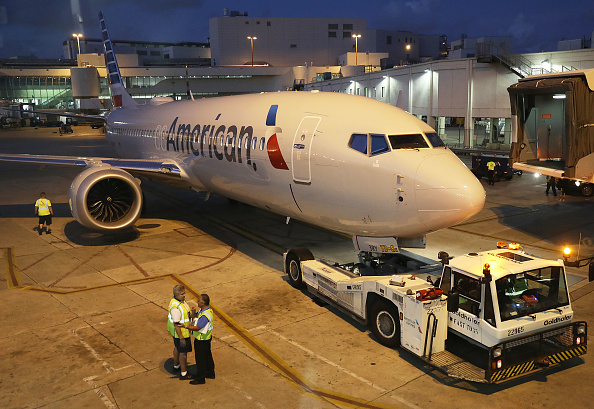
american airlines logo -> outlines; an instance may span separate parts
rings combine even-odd
[[[226,160],[230,162],[245,163],[256,170],[256,166],[252,158],[252,152],[258,149],[263,150],[265,145],[271,165],[277,169],[289,170],[280,150],[276,133],[269,137],[267,141],[262,137],[253,136],[253,126],[247,126],[207,124],[203,125],[197,125],[178,123],[180,117],[176,117],[172,122],[167,132],[162,138],[165,146],[160,146],[164,150],[190,154],[197,156],[205,156],[219,160]],[[222,114],[218,114],[214,121],[219,120]]]

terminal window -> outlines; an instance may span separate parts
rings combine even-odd
[[[352,30],[353,28],[353,24],[343,24],[343,30]]]
[[[338,24],[328,24],[328,29],[331,30],[338,30]]]
[[[331,38],[335,38],[337,37],[337,33],[335,32],[328,32],[328,37]]]
[[[351,36],[351,32],[344,31],[343,34],[343,38],[350,38]]]

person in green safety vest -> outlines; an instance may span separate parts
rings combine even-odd
[[[190,333],[186,326],[190,324],[191,317],[196,311],[190,311],[190,308],[185,301],[186,295],[185,285],[179,284],[173,287],[173,297],[170,301],[168,311],[169,309],[167,328],[168,332],[172,335],[174,343],[173,357],[174,359],[174,371],[180,370],[180,380],[187,380],[192,378],[187,371],[187,353],[192,351],[192,347]]]
[[[52,223],[52,217],[53,213],[52,206],[50,200],[46,198],[46,193],[41,191],[40,197],[35,204],[35,212],[39,217],[39,225],[38,234],[42,235],[44,224],[48,225],[47,226],[46,234],[51,234],[50,226]]]
[[[194,345],[197,371],[195,379],[189,383],[194,385],[204,384],[206,378],[215,379],[215,368],[211,350],[211,345],[213,325],[213,311],[210,305],[210,297],[206,294],[201,294],[197,299],[199,310],[193,324],[186,327],[194,332],[191,334],[195,337]]]
[[[489,184],[490,185],[494,185],[495,182],[494,177],[495,179],[495,174],[496,166],[500,166],[500,162],[495,162],[495,159],[491,159],[486,165],[488,170]],[[493,156],[496,157],[496,155]]]

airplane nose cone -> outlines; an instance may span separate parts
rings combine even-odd
[[[427,158],[418,166],[415,182],[415,193],[418,209],[418,218],[428,229],[432,231],[447,227],[467,219],[479,212],[483,208],[485,201],[485,192],[481,184],[468,168],[450,151],[446,151]]]

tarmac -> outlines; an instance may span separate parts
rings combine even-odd
[[[309,247],[316,256],[340,262],[355,261],[351,239],[286,218],[213,195],[206,201],[204,195],[142,182],[148,207],[134,229],[122,234],[103,234],[85,229],[71,218],[66,191],[79,169],[37,166],[29,164],[0,163],[0,248],[3,272],[0,279],[0,395],[1,408],[174,408],[197,407],[244,408],[437,408],[528,408],[591,407],[593,363],[590,353],[548,370],[498,385],[479,384],[448,378],[404,350],[382,347],[368,329],[338,310],[290,286],[282,271],[282,252],[289,247]],[[420,257],[435,260],[438,251],[445,250],[452,256],[494,248],[497,240],[520,242],[527,251],[540,257],[561,258],[561,248],[568,243],[581,257],[594,256],[594,199],[575,196],[545,195],[545,178],[526,174],[491,186],[482,180],[487,196],[485,208],[474,217],[458,225],[428,235],[426,250],[408,250]],[[172,339],[166,330],[167,308],[174,284],[185,283],[191,300],[204,291],[210,295],[215,313],[213,351],[217,378],[195,387],[172,373]],[[60,135],[52,129],[0,129],[0,152],[92,156],[113,156],[99,131],[75,126],[73,134]],[[594,323],[594,285],[587,282],[587,268],[568,268],[575,319]],[[52,202],[55,215],[51,234],[38,235],[34,203],[43,190]],[[194,354],[189,354],[190,372],[194,371]]]

